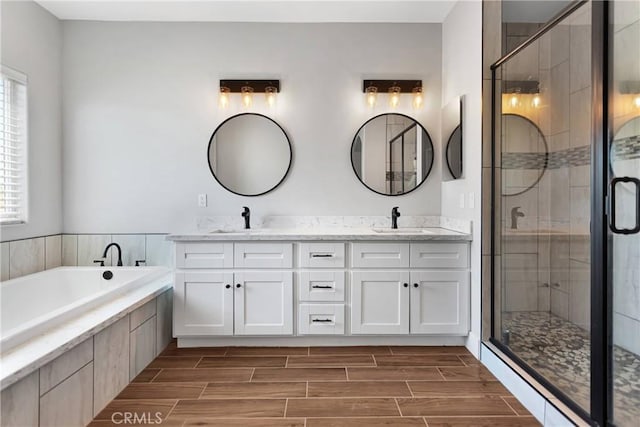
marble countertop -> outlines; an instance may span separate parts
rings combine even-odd
[[[259,228],[247,230],[239,230],[215,229],[207,232],[201,231],[190,233],[178,233],[167,236],[167,240],[178,241],[306,241],[334,241],[338,240],[351,241],[471,241],[473,236],[469,233],[460,232],[440,227],[400,228],[394,230],[382,227],[365,228],[351,227],[297,227],[293,228]]]
[[[173,281],[172,276],[168,270],[165,275],[151,282],[133,290],[74,319],[18,346],[5,353],[0,353],[0,390],[4,389],[28,375],[93,335],[172,287]]]

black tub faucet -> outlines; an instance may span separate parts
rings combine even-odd
[[[245,224],[244,228],[246,229],[250,229],[250,210],[248,207],[244,206],[243,209],[243,211],[241,215],[244,218]]]
[[[114,242],[109,244],[108,244],[105,249],[102,257],[103,259],[107,257],[108,250],[113,246],[117,249],[118,255],[117,266],[123,266],[122,257],[122,251],[120,245]]]
[[[401,214],[398,209],[398,207],[394,207],[393,206],[391,215],[392,223],[392,229],[397,229],[398,227],[397,222],[397,218],[401,216]]]
[[[520,207],[521,206],[516,206],[511,209],[511,229],[515,230],[516,229],[518,228],[518,218],[521,218],[525,216],[524,212],[519,211]]]

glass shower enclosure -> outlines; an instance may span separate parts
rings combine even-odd
[[[576,1],[493,66],[493,166],[492,221],[493,291],[492,341],[582,417],[600,425],[638,426],[640,411],[640,0],[603,2]],[[506,32],[518,27],[510,24]]]

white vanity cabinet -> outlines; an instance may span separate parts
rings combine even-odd
[[[227,339],[239,340],[243,337],[294,337],[323,340],[322,336],[335,340],[368,339],[372,336],[426,336],[466,336],[469,330],[470,298],[469,244],[465,241],[312,241],[206,241],[176,241],[175,249],[176,259],[174,318],[175,337],[196,339],[234,337]]]
[[[351,332],[356,335],[363,334],[397,335],[412,334],[462,335],[468,334],[470,303],[469,297],[470,277],[468,262],[469,245],[465,243],[354,243],[352,248],[351,299]],[[385,267],[398,267],[395,269],[376,269],[377,265]],[[380,264],[376,264],[374,260],[380,260]]]
[[[200,337],[234,335],[293,335],[293,274],[292,243],[242,243],[178,242],[176,246],[176,259],[174,315],[174,335]]]

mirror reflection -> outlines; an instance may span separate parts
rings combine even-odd
[[[463,163],[462,150],[462,130],[459,124],[452,133],[447,143],[446,150],[446,159],[448,170],[454,179],[460,179],[462,176],[462,167]]]
[[[442,176],[443,181],[448,181],[463,178],[463,124],[463,96],[455,98],[442,108],[442,121],[441,129],[443,141],[443,162],[447,167]]]
[[[502,152],[501,156],[503,176],[503,196],[513,196],[521,194],[533,188],[539,182],[548,166],[549,152],[546,140],[540,129],[528,118],[515,114],[502,114]]]
[[[263,115],[252,113],[244,113],[232,117],[223,122],[214,132],[209,142],[208,155],[209,167],[215,179],[226,189],[234,193],[245,196],[255,196],[264,194],[276,188],[284,179],[290,167],[292,156],[292,152],[290,142],[284,130],[273,120]]]
[[[365,123],[357,132],[352,144],[351,153],[352,166],[357,176],[363,184],[374,192],[385,195],[402,195],[412,191],[422,184],[429,174],[433,163],[433,145],[430,137],[425,129],[416,121],[410,117],[401,114],[393,113],[376,116]]]
[[[635,117],[622,125],[616,132],[611,145],[610,162],[612,171],[615,176],[634,176],[640,168],[640,117]]]

